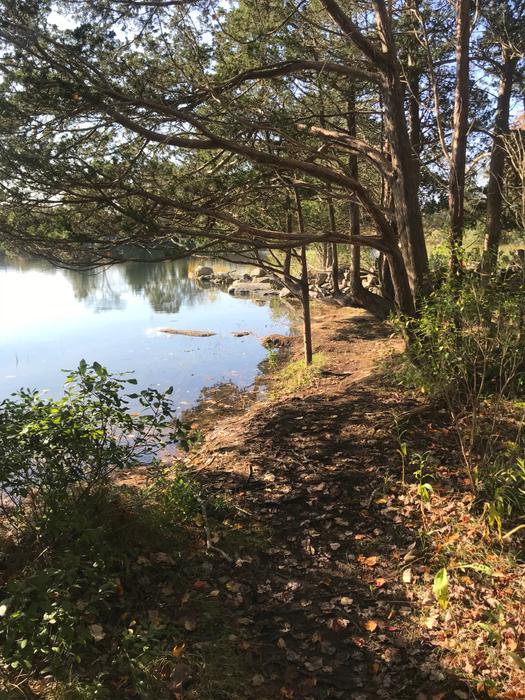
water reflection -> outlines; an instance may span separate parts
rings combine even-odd
[[[91,362],[97,360],[113,371],[135,371],[140,386],[153,385],[162,388],[175,384],[174,395],[180,410],[193,405],[204,387],[228,381],[237,388],[249,385],[257,372],[257,365],[266,355],[257,337],[273,332],[286,334],[289,323],[286,310],[277,303],[259,305],[247,299],[236,299],[217,289],[203,289],[187,274],[202,260],[148,263],[131,262],[95,271],[76,271],[57,269],[42,261],[18,259],[6,261],[0,259],[0,326],[3,331],[0,340],[0,398],[22,386],[47,389],[54,395],[60,394],[63,381],[62,368],[75,368],[82,357]],[[182,329],[212,331],[218,335],[209,338],[167,336],[155,330],[167,326]],[[226,263],[213,264],[218,271],[241,267]],[[249,330],[253,335],[237,338],[232,333]]]

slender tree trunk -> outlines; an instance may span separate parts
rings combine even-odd
[[[361,247],[357,244],[353,244],[351,252],[351,279],[350,284],[352,297],[358,300],[361,296],[363,289],[360,272],[361,262]],[[347,126],[348,134],[352,137],[357,137],[356,110],[356,98],[355,87],[350,91],[348,99]],[[349,210],[350,224],[350,234],[353,239],[360,235],[360,208],[358,202],[353,200],[350,204]],[[348,165],[349,175],[357,181],[359,180],[358,156],[353,154],[349,156]]]
[[[393,300],[395,295],[394,293],[394,289],[390,267],[388,260],[384,254],[381,254],[379,261],[379,271],[382,295],[386,300]]]
[[[351,294],[357,301],[360,297],[363,289],[360,272],[361,258],[361,247],[358,245],[353,245],[351,251],[351,275],[350,282]]]
[[[500,78],[492,147],[489,170],[489,177],[487,189],[487,198],[486,223],[482,264],[482,273],[489,275],[493,273],[496,267],[502,228],[503,188],[506,154],[502,139],[509,131],[509,117],[512,86],[517,62],[517,58],[510,56],[510,52],[504,48],[501,74]]]
[[[312,363],[313,355],[311,326],[310,303],[309,293],[308,272],[306,253],[306,246],[301,246],[301,298],[303,313],[304,343],[305,362],[308,365]]]
[[[333,247],[331,243],[323,243],[323,270],[327,270],[331,269],[333,261]]]
[[[463,241],[464,211],[464,201],[469,100],[469,58],[470,36],[470,0],[456,0],[456,81],[452,133],[451,156],[449,183],[450,252],[450,269],[452,277],[458,277],[461,273],[461,249]]]
[[[309,288],[307,258],[306,255],[306,247],[304,244],[301,248],[301,278],[300,282],[301,290],[301,299],[303,315],[303,329],[304,345],[305,361],[307,365],[311,364],[313,356],[311,325]],[[304,220],[300,195],[296,187],[295,194],[298,227],[300,232],[303,236],[305,232]]]
[[[340,294],[339,279],[339,261],[337,243],[334,242],[332,245],[332,268],[331,272],[333,283],[333,295],[335,296]]]
[[[331,274],[333,285],[333,296],[340,294],[338,277],[339,273],[338,266],[338,258],[337,243],[325,244],[329,246],[330,254],[330,258],[328,267],[331,267]],[[337,231],[337,227],[335,213],[335,209],[332,198],[329,194],[328,201],[328,207],[330,226],[331,232],[335,234]]]
[[[421,72],[417,64],[417,51],[418,45],[417,38],[413,32],[408,38],[409,43],[407,80],[408,94],[408,100],[409,136],[413,151],[414,158],[417,164],[417,171],[416,178],[419,185],[421,179],[420,168],[420,159],[422,140],[420,105],[421,96],[420,93],[420,80]],[[408,9],[413,10],[416,15],[419,10],[419,0],[409,0]],[[413,14],[411,19],[413,24]]]

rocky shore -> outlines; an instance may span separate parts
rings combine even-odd
[[[203,265],[196,268],[193,274],[199,284],[219,287],[226,290],[230,294],[236,296],[252,296],[260,298],[271,297],[294,298],[295,294],[275,275],[270,275],[261,268],[254,268],[248,272],[241,272],[233,271],[216,273],[212,267]],[[333,281],[331,275],[323,271],[309,274],[309,283],[310,297],[316,299],[329,297],[333,295]],[[346,268],[341,268],[339,278],[339,287],[341,295],[350,295],[350,270]],[[370,291],[379,294],[379,280],[375,271],[369,271],[363,279],[363,286]]]

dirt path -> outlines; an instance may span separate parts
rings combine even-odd
[[[315,385],[277,403],[268,400],[254,404],[246,413],[221,420],[194,461],[209,489],[230,493],[247,528],[259,523],[265,533],[260,544],[243,553],[234,573],[239,588],[231,603],[237,607],[243,643],[257,670],[243,698],[346,698],[356,700],[372,698],[435,699],[467,697],[460,682],[442,670],[436,654],[422,636],[419,614],[403,582],[403,571],[414,561],[417,535],[412,515],[405,520],[399,509],[385,507],[387,487],[401,470],[394,431],[380,428],[391,420],[392,411],[404,411],[415,405],[378,368],[378,361],[400,348],[400,340],[388,336],[390,331],[359,310],[317,307],[314,322],[315,351],[326,353],[328,372]]]

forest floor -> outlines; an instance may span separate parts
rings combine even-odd
[[[487,537],[462,470],[454,436],[443,413],[423,413],[402,424],[401,417],[426,401],[397,386],[389,368],[402,347],[400,339],[361,310],[314,305],[313,319],[314,350],[325,358],[323,370],[317,372],[308,386],[287,393],[278,370],[270,382],[269,397],[219,418],[200,413],[206,431],[204,445],[187,459],[209,494],[227,494],[236,512],[236,528],[254,534],[247,547],[245,539],[232,564],[217,553],[203,591],[208,587],[233,611],[229,640],[243,655],[249,671],[238,698],[342,698],[356,700],[387,698],[444,700],[448,698],[525,698],[524,647],[525,568],[516,556],[520,546],[494,544]],[[445,566],[449,576],[447,608],[440,607],[433,592],[434,575]],[[407,451],[406,484],[401,483],[402,451]],[[300,357],[302,346],[298,338],[291,350],[292,359]],[[417,485],[432,484],[428,503]],[[213,535],[216,547],[221,548],[220,535]]]

